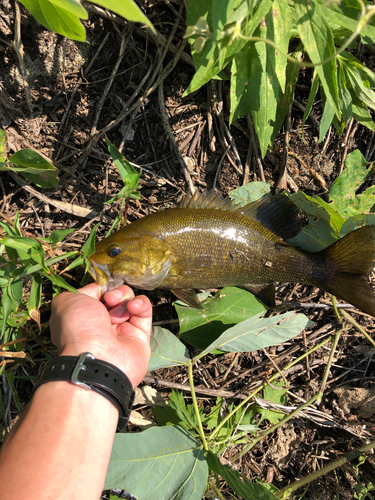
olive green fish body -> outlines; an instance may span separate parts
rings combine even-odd
[[[181,207],[151,214],[127,226],[99,243],[91,258],[92,272],[100,286],[106,287],[109,281],[113,282],[112,287],[125,283],[143,289],[169,289],[192,305],[197,305],[193,289],[203,289],[227,286],[245,286],[263,299],[267,296],[261,293],[275,282],[299,282],[317,286],[346,300],[375,315],[375,304],[365,276],[370,272],[375,255],[375,226],[369,226],[353,232],[321,252],[313,253],[307,252],[288,244],[284,239],[294,236],[300,227],[296,218],[297,210],[286,197],[282,196],[260,200],[240,209],[229,201],[209,195],[201,195],[185,202]],[[358,259],[358,245],[362,248],[360,264],[353,267],[352,259]],[[273,303],[274,299],[268,294],[268,302]],[[358,285],[361,290],[353,294],[353,286],[357,291]],[[367,255],[363,259],[363,250]]]

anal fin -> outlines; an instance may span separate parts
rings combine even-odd
[[[196,293],[193,289],[177,289],[175,290],[171,290],[177,297],[188,305],[194,308],[201,309],[203,308]]]
[[[251,292],[257,297],[267,306],[271,308],[276,307],[275,296],[275,286],[273,282],[269,284],[258,284],[254,285],[252,284],[242,285],[241,287]]]

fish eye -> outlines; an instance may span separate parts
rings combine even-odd
[[[111,258],[115,257],[121,253],[122,251],[122,249],[118,246],[112,246],[114,247],[110,247],[107,251],[107,253]]]

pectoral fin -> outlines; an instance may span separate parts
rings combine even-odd
[[[251,292],[263,302],[267,307],[273,308],[276,306],[275,297],[275,287],[273,283],[268,284],[252,285],[250,284],[244,285],[241,287]]]
[[[192,257],[174,262],[169,273],[169,277],[173,277],[175,276],[179,277],[186,276],[201,276],[202,271],[207,268],[211,266],[212,262],[212,255],[200,255]]]
[[[203,308],[196,293],[193,289],[179,289],[175,290],[171,290],[177,297],[178,298],[190,306],[194,308],[202,309]]]

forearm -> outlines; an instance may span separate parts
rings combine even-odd
[[[113,404],[101,395],[68,382],[50,382],[37,389],[27,410],[27,414],[6,441],[0,455],[0,470],[1,500],[33,500],[64,499],[94,500],[99,499],[102,491],[118,419],[118,411]]]

